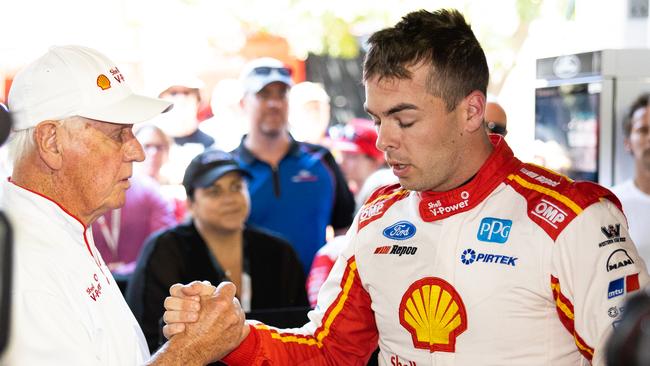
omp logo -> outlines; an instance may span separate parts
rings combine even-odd
[[[509,237],[510,231],[512,224],[511,220],[487,217],[482,219],[479,228],[477,235],[477,239],[484,242],[505,243]]]
[[[407,246],[394,245],[392,246],[380,246],[375,249],[374,254],[388,254],[401,256],[404,255],[414,255],[417,251],[417,247]]]
[[[601,231],[605,236],[608,239],[599,243],[599,248],[610,244],[621,242],[625,242],[627,237],[620,237],[620,223],[617,223],[613,225],[603,226],[601,227]]]
[[[388,227],[383,230],[383,235],[389,239],[400,240],[405,240],[410,238],[414,236],[416,231],[416,227],[411,223],[407,221],[400,221]]]
[[[361,209],[360,216],[360,221],[365,221],[381,213],[381,211],[384,205],[383,201],[382,201],[375,203]]]
[[[461,262],[466,265],[469,265],[475,262],[479,262],[486,263],[507,265],[512,266],[516,266],[516,260],[519,258],[509,256],[493,254],[482,253],[478,253],[472,249],[465,249],[461,255]]]
[[[619,278],[610,282],[608,288],[608,299],[620,296],[627,292],[628,293],[639,289],[638,273]]]
[[[606,270],[609,271],[618,269],[634,263],[634,262],[630,257],[627,252],[623,249],[618,249],[612,252],[608,258],[606,266]]]
[[[557,223],[563,222],[567,216],[567,213],[552,203],[546,200],[542,199],[535,207],[531,213],[541,219],[547,222],[548,224],[557,229]]]

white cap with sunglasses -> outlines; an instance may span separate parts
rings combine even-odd
[[[274,82],[281,82],[289,86],[293,86],[293,81],[291,77],[292,73],[291,69],[285,65],[282,61],[268,57],[261,58],[255,59],[245,65],[240,75],[240,79],[245,92],[248,93],[257,93],[267,85]]]

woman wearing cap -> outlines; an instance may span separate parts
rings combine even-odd
[[[232,281],[237,286],[237,295],[245,311],[308,305],[303,271],[297,256],[288,242],[264,232],[244,226],[249,210],[250,202],[246,183],[243,176],[247,173],[242,170],[229,154],[219,150],[207,150],[192,160],[186,170],[183,182],[188,198],[188,208],[193,217],[190,221],[153,235],[146,243],[128,288],[126,298],[143,330],[150,349],[155,350],[161,342],[160,321],[164,311],[163,304],[171,285],[178,283],[188,283],[195,280],[207,280],[216,285],[225,280]]]

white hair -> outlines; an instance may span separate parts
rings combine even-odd
[[[12,162],[14,166],[25,156],[34,149],[35,145],[34,140],[34,135],[35,127],[30,128],[12,132],[9,138],[8,145],[8,153],[10,161]]]
[[[9,138],[8,145],[8,151],[9,159],[13,164],[14,166],[23,158],[33,151],[36,147],[34,136],[35,126],[30,128],[16,131],[13,131]],[[66,122],[78,119],[81,117],[75,116],[56,121],[62,126]]]

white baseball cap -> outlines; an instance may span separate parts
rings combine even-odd
[[[50,48],[48,52],[19,72],[14,78],[8,97],[8,105],[14,119],[13,131],[17,131],[33,127],[45,120],[58,120],[73,116],[79,116],[100,121],[123,124],[132,124],[148,120],[173,108],[170,102],[133,93],[124,76],[115,63],[99,52],[90,48],[79,46],[58,46]]]
[[[244,66],[240,75],[240,79],[245,92],[250,93],[257,93],[267,85],[274,82],[281,82],[290,87],[294,84],[291,77],[292,73],[292,70],[279,60],[268,57],[262,57],[249,62]]]

